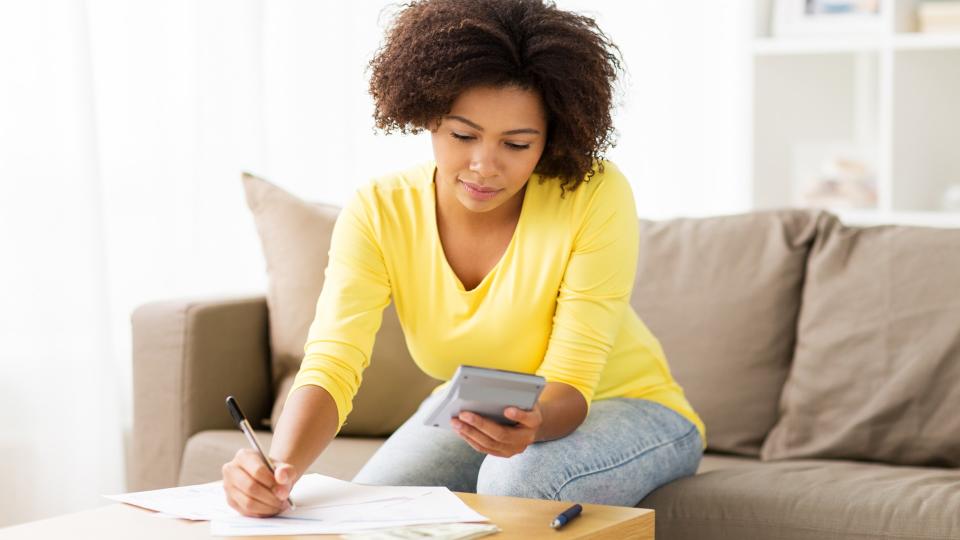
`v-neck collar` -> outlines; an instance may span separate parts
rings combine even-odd
[[[430,208],[428,210],[432,233],[440,254],[441,263],[444,270],[454,282],[462,294],[469,295],[485,289],[515,248],[524,218],[528,201],[530,197],[530,185],[533,175],[527,180],[519,218],[515,227],[509,243],[498,261],[474,288],[467,290],[459,277],[449,264],[440,236],[437,215],[437,209],[436,176],[437,168],[434,162],[430,176],[429,189]]]

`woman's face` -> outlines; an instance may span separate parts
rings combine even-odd
[[[525,185],[542,155],[546,139],[546,116],[540,96],[536,92],[515,87],[478,87],[463,91],[454,102],[449,113],[441,118],[438,126],[432,132],[432,142],[437,169],[436,183],[454,194],[457,200],[467,209],[474,212],[488,212],[513,199]]]

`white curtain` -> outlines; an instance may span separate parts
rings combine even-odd
[[[263,260],[239,181],[242,169],[264,175],[304,198],[340,203],[366,178],[431,157],[428,138],[374,135],[364,70],[392,10],[385,1],[345,2],[234,0],[0,0],[0,408],[5,420],[0,431],[0,527],[102,504],[101,494],[123,491],[132,402],[129,315],[140,303],[174,297],[262,293],[266,286]],[[622,1],[559,2],[560,7],[591,13],[621,46],[631,74],[617,118],[621,144],[610,154],[633,181],[641,214],[649,217],[726,212],[746,209],[743,90],[746,28],[742,3]]]

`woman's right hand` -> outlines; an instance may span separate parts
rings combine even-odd
[[[229,506],[243,515],[253,517],[269,517],[289,509],[288,498],[294,484],[299,477],[293,465],[281,462],[274,462],[275,470],[273,474],[263,462],[258,452],[248,447],[237,451],[233,459],[222,466],[223,486]]]

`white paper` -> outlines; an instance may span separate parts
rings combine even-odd
[[[445,487],[369,486],[344,481],[317,474],[303,475],[289,495],[297,507],[272,518],[251,518],[240,515],[227,504],[221,482],[107,496],[107,498],[160,512],[159,516],[199,520],[211,520],[211,534],[237,536],[304,534],[339,534],[381,528],[431,524],[465,522],[484,522],[489,520],[471,509]]]
[[[364,503],[373,503],[407,499],[427,493],[438,488],[425,487],[389,486],[371,486],[353,483],[318,474],[309,474],[303,476],[295,485],[290,496],[297,508],[282,515],[290,517],[307,517],[324,508],[330,509]]]
[[[446,488],[376,488],[394,496],[398,489],[409,490],[410,495],[342,505],[329,505],[307,508],[298,508],[295,516],[292,511],[270,518],[255,518],[243,517],[221,518],[211,521],[211,534],[215,536],[245,536],[311,534],[339,534],[390,527],[463,522],[482,522],[490,520],[473,510]]]
[[[221,481],[210,483],[147,491],[104,496],[109,499],[160,512],[162,517],[173,517],[194,520],[209,520],[219,517],[232,517],[240,515],[227,504]]]

